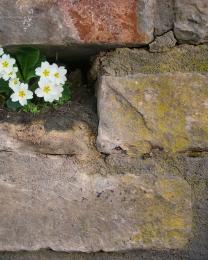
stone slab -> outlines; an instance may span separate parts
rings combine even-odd
[[[189,45],[184,44],[179,46],[175,47],[167,52],[157,53],[152,53],[147,50],[143,49],[135,49],[123,48],[108,52],[103,52],[94,59],[93,65],[90,72],[90,77],[93,82],[100,77],[104,75],[121,76],[131,75],[139,73],[149,74],[171,72],[208,72],[208,45],[205,44],[197,46]]]
[[[45,248],[49,248],[56,251],[74,252],[121,251],[135,249],[169,249],[182,248],[187,244],[192,232],[192,213],[191,192],[189,184],[181,177],[167,171],[165,175],[158,169],[153,173],[147,169],[140,172],[132,168],[120,170],[104,161],[101,155],[84,161],[79,154],[72,156],[61,154],[44,154],[28,147],[34,144],[28,141],[25,147],[25,141],[17,136],[19,125],[12,133],[4,131],[0,138],[0,251],[36,250]],[[30,133],[25,131],[25,137],[31,138]],[[15,128],[11,126],[6,129]]]
[[[124,77],[104,76],[101,80],[98,89],[98,101],[99,125],[97,143],[98,148],[101,152],[109,154],[122,151],[130,155],[149,153],[154,149],[157,148],[173,153],[183,152],[196,150],[201,151],[208,151],[208,118],[207,114],[208,102],[208,74],[192,73],[178,73],[140,74]]]
[[[0,4],[0,15],[1,19],[0,28],[0,45],[13,45],[30,44],[53,45],[94,44],[121,44],[140,45],[147,44],[153,40],[154,22],[154,0],[144,1],[146,0],[117,0],[113,1],[109,0],[104,1],[100,0],[87,0],[83,1],[65,0],[53,1],[55,0],[18,0],[10,1],[2,0]]]
[[[95,135],[92,130],[86,122],[81,121],[77,120],[72,126],[65,129],[60,129],[58,130],[53,127],[49,131],[46,127],[43,120],[35,120],[30,123],[23,124],[19,123],[13,124],[5,122],[0,124],[0,136],[1,134],[0,145],[2,150],[11,151],[14,149],[21,151],[23,150],[27,150],[43,154],[59,155],[78,156],[83,159],[86,159],[91,156],[96,157],[97,152],[94,147],[95,139]]]
[[[177,160],[161,158],[157,152],[157,158],[149,158],[145,160],[141,160],[141,166],[137,168],[139,172],[141,168],[148,170],[152,173],[156,172],[153,165],[162,162],[159,168],[159,164],[157,168],[158,170],[163,164],[163,169],[166,168],[167,172],[176,173],[180,170],[184,177],[191,186],[192,188],[192,202],[193,220],[192,237],[189,242],[183,250],[136,250],[125,252],[106,253],[102,252],[94,253],[73,253],[55,252],[51,250],[30,251],[0,252],[0,259],[3,260],[136,260],[140,259],[149,260],[165,260],[169,259],[173,260],[184,259],[189,259],[206,260],[208,253],[208,231],[208,170],[207,172],[208,164],[208,157],[204,154],[198,154],[198,157],[188,157],[182,154]],[[121,157],[121,162],[125,161]],[[167,167],[164,167],[165,163]]]

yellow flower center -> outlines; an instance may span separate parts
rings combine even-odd
[[[53,75],[57,78],[60,78],[60,76],[58,72]]]
[[[6,68],[10,65],[9,64],[8,61],[3,61],[2,64],[3,67]]]
[[[17,85],[18,84],[18,80],[16,79],[13,81],[14,85]]]
[[[46,85],[45,87],[44,85],[43,92],[45,92],[47,95],[51,90],[50,86]]]
[[[48,77],[50,73],[50,71],[46,69],[43,71],[43,75],[46,77]]]
[[[25,91],[24,90],[20,90],[18,94],[18,95],[20,98],[24,98],[26,95]]]

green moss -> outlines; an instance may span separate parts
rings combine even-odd
[[[116,75],[123,75],[141,73],[153,73],[174,72],[178,71],[183,72],[208,72],[208,45],[190,46],[192,45],[183,45],[174,48],[170,51],[165,53],[151,53],[145,50],[141,49],[121,49],[113,51],[109,53],[103,58],[102,63],[102,67],[104,67],[109,74]]]

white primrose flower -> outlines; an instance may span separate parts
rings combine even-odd
[[[42,79],[38,82],[39,86],[40,87],[35,90],[35,94],[39,97],[43,97],[46,102],[50,102],[51,104],[54,100],[58,100],[57,99],[60,94],[59,90],[55,84],[50,80],[45,79],[41,78]]]
[[[17,67],[14,67],[9,70],[4,71],[2,74],[2,78],[6,81],[8,81],[10,79],[15,79],[17,76],[17,71],[18,71]]]
[[[58,65],[54,63],[51,65],[52,71],[52,76],[51,80],[55,82],[58,85],[64,85],[67,79],[66,77],[67,71],[64,66],[62,66],[58,67]]]
[[[2,54],[4,55],[0,57],[0,69],[1,73],[10,72],[13,70],[13,67],[15,63],[15,59],[11,58],[12,57],[8,54]]]
[[[10,79],[9,84],[9,86],[14,92],[18,86],[19,88],[20,82],[19,78],[13,78],[15,79]]]
[[[0,48],[0,55],[1,57],[4,53],[4,52],[3,48]]]
[[[42,62],[41,65],[41,67],[38,67],[35,71],[36,75],[42,77],[40,78],[44,78],[48,79],[51,78],[52,72],[52,68],[50,64],[46,61],[47,62]]]
[[[27,104],[27,100],[33,98],[33,92],[29,90],[28,89],[28,84],[21,83],[20,85],[15,88],[14,87],[14,92],[11,96],[11,100],[14,102],[20,101],[18,102],[20,103],[22,107],[23,106]]]
[[[63,87],[58,85],[57,87],[56,85],[56,94],[57,92],[55,99],[57,101],[61,98],[64,90]]]
[[[2,75],[1,73],[3,79],[6,81],[8,81],[9,80],[11,75],[12,75],[13,71],[12,73],[12,69],[6,71],[2,71]]]

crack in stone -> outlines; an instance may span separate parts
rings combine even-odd
[[[14,151],[6,149],[1,149],[0,152],[12,153]]]
[[[144,116],[130,101],[121,93],[110,86],[110,84],[108,84],[108,87],[115,93],[118,98],[120,97],[120,99],[124,100],[133,110],[134,111],[137,113],[142,120],[144,125],[148,131],[151,131],[149,132],[153,133],[153,131],[148,125]]]

